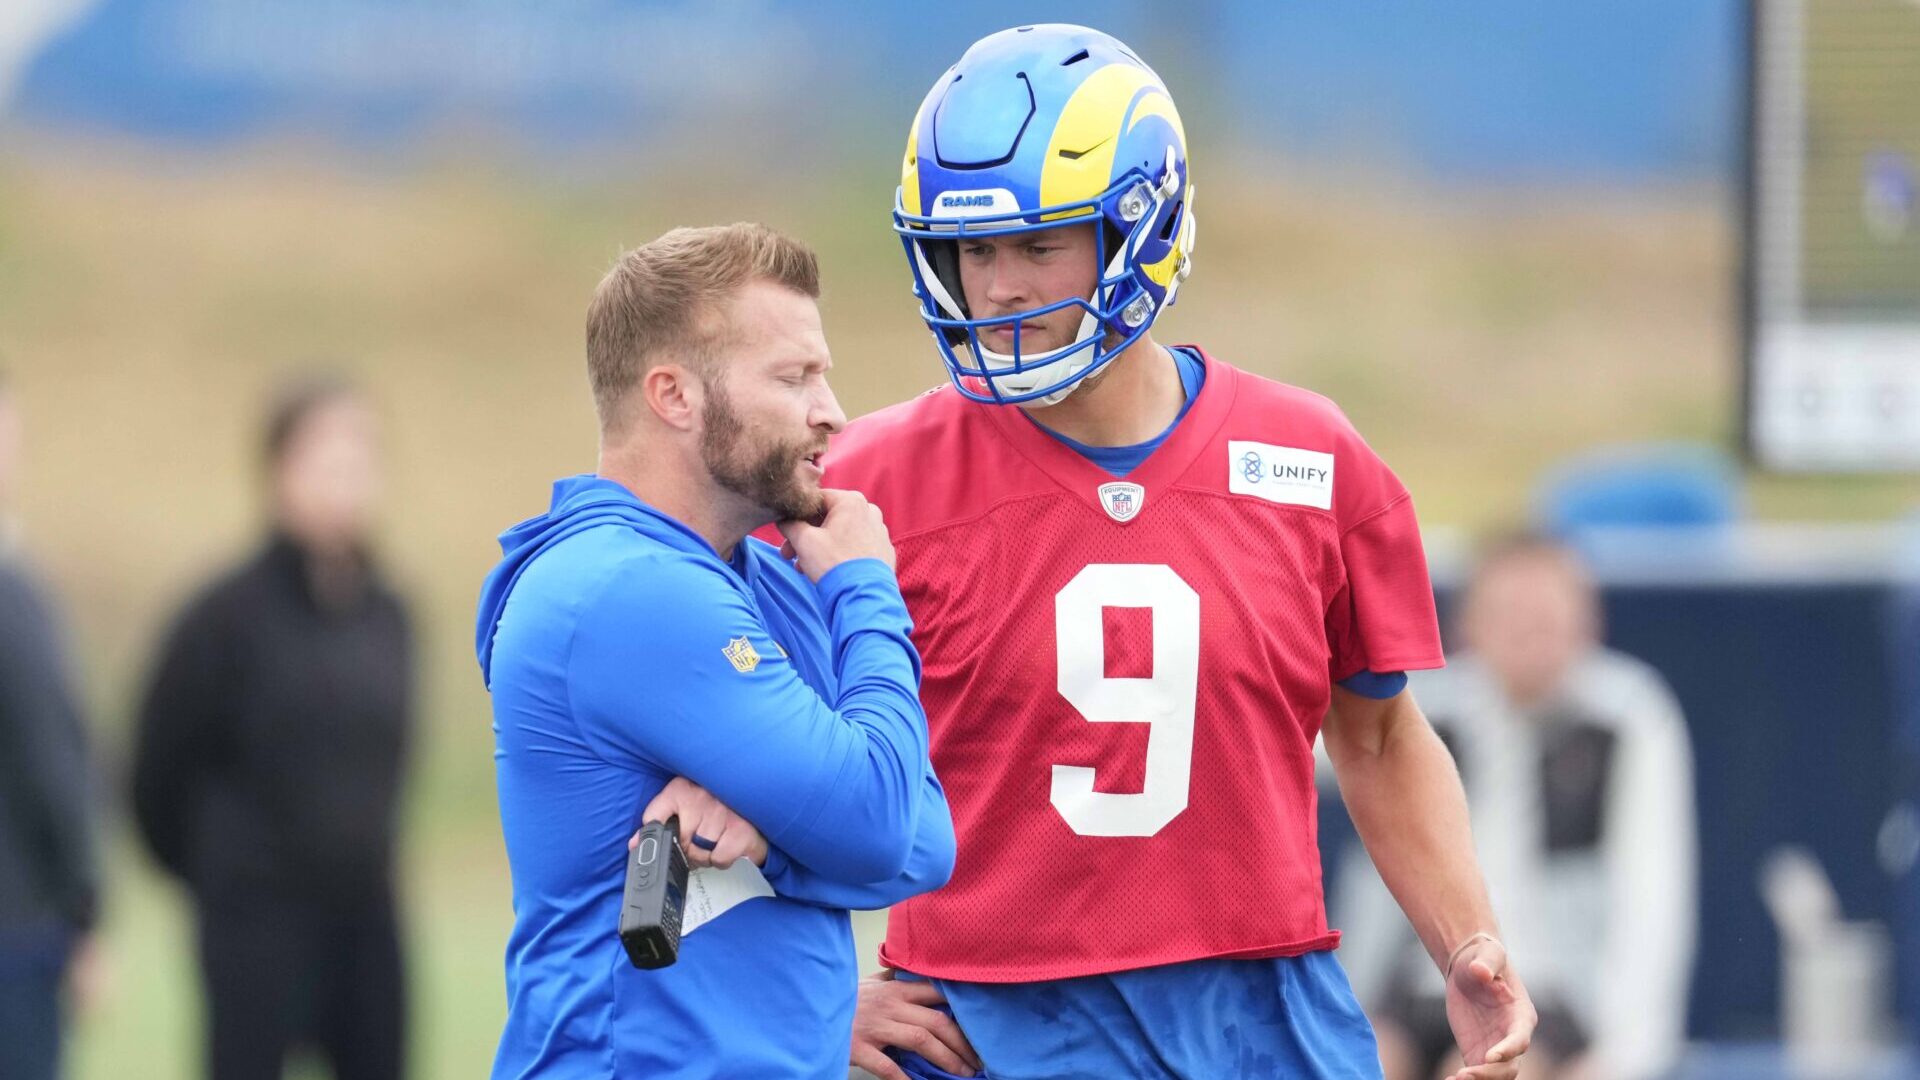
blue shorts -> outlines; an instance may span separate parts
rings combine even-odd
[[[1332,952],[1322,951],[1295,957],[1254,960],[1205,960],[1042,983],[992,984],[938,981],[958,1022],[985,1063],[990,1080],[1147,1078],[1281,1080],[1379,1080],[1382,1074],[1372,1030]],[[892,1052],[909,1075],[926,1080],[947,1080],[952,1076],[912,1053]]]

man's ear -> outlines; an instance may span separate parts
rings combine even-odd
[[[641,390],[646,406],[664,423],[677,430],[692,431],[697,427],[707,389],[702,378],[686,365],[675,363],[664,363],[650,367],[642,377]]]

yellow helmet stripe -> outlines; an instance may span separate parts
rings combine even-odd
[[[1071,94],[1053,129],[1042,166],[1040,192],[1042,207],[1088,199],[1107,188],[1123,123],[1134,99],[1146,88],[1155,84],[1151,75],[1142,68],[1126,63],[1111,63],[1091,73]],[[1072,217],[1092,210],[1050,214],[1044,220]]]
[[[1134,110],[1125,127],[1129,130],[1147,116],[1161,116],[1168,121],[1178,139],[1183,160],[1187,154],[1187,145],[1183,125],[1170,97],[1162,86],[1155,85],[1152,92],[1143,96],[1136,102]]]
[[[1120,135],[1144,115],[1159,115],[1168,119],[1185,149],[1184,132],[1168,92],[1149,71],[1135,65],[1115,62],[1092,72],[1069,98],[1052,133],[1042,166],[1040,196],[1042,206],[1081,201],[1103,192],[1110,182]],[[1082,210],[1049,214],[1043,220],[1063,219],[1094,212]]]
[[[903,160],[900,199],[903,210],[910,215],[920,215],[924,213],[920,198],[919,171],[917,165],[917,139],[925,106],[924,100],[916,113],[910,129]]]

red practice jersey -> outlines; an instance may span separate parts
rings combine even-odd
[[[827,485],[861,490],[885,512],[922,660],[933,764],[948,794],[959,842],[950,884],[892,908],[882,961],[926,976],[984,982],[1039,981],[1212,957],[1273,957],[1334,947],[1339,936],[1326,925],[1315,825],[1314,744],[1335,681],[1359,672],[1437,668],[1443,661],[1427,569],[1408,493],[1331,401],[1206,359],[1206,381],[1176,430],[1122,482],[1041,430],[1016,407],[975,404],[944,388],[857,421],[831,444]]]

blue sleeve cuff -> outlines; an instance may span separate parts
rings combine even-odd
[[[845,561],[828,570],[819,580],[817,587],[825,598],[840,592],[868,582],[883,581],[898,592],[898,582],[894,571],[878,558],[864,557]]]
[[[1409,679],[1404,671],[1382,672],[1363,670],[1347,678],[1338,681],[1338,685],[1351,692],[1370,699],[1383,700],[1395,697],[1405,689]]]
[[[790,865],[789,859],[781,849],[769,843],[766,858],[762,870],[763,875],[770,883],[774,883],[788,872]]]

